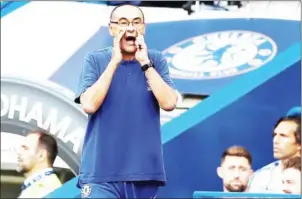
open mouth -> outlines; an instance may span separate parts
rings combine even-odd
[[[126,39],[126,41],[133,41],[133,42],[137,39],[133,36],[127,36]]]
[[[136,37],[132,36],[129,36],[125,37],[126,44],[130,46],[135,46],[135,43]]]

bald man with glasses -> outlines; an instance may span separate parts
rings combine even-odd
[[[89,115],[82,156],[78,185],[82,190],[82,198],[155,198],[159,187],[165,185],[166,181],[164,166],[160,127],[160,108],[170,112],[175,108],[178,97],[169,74],[167,62],[161,52],[148,49],[144,39],[145,29],[144,14],[139,7],[131,5],[123,5],[114,8],[110,16],[109,31],[113,38],[113,46],[88,53],[85,59],[83,68],[80,78],[78,95],[74,102],[80,103],[84,111]]]

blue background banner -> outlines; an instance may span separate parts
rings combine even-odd
[[[197,37],[201,35],[212,33],[212,37],[206,38],[207,47],[202,48],[203,52],[198,52],[198,46],[202,45],[202,41],[195,49],[190,49],[186,52],[180,54],[175,62],[183,71],[188,70],[194,71],[194,67],[187,66],[179,62],[195,64],[196,71],[205,66],[205,71],[210,71],[214,68],[218,69],[216,76],[207,74],[202,78],[198,79],[188,76],[182,79],[174,78],[177,89],[182,93],[187,94],[198,94],[209,95],[225,86],[239,76],[238,74],[244,75],[245,73],[261,66],[261,63],[274,58],[274,53],[278,54],[286,49],[291,45],[300,40],[300,22],[296,21],[272,19],[200,19],[198,20],[182,21],[147,24],[146,39],[149,48],[156,49],[165,52],[166,57],[171,60],[173,56],[167,53],[171,47],[180,42],[187,40],[186,47],[190,46],[190,38]],[[112,39],[108,31],[108,27],[101,27],[99,31],[88,40],[50,79],[76,92],[78,78],[64,78],[67,74],[75,77],[79,77],[84,57],[88,51],[106,47],[112,45]],[[228,58],[228,55],[223,55],[226,50],[241,52],[236,54],[239,59]],[[257,57],[252,55],[258,52],[262,52],[262,56]],[[249,34],[242,34],[242,31],[253,31]],[[225,62],[224,66],[214,63]],[[222,31],[229,31],[222,34],[215,34]],[[219,67],[225,68],[219,74]],[[272,51],[270,55],[265,54],[268,50]],[[200,59],[195,57],[199,55],[204,57]],[[198,37],[199,41],[205,37]],[[257,61],[260,62],[260,66],[257,66]],[[172,76],[173,67],[170,68]],[[218,43],[213,42],[218,38]],[[263,43],[257,46],[257,42]],[[251,62],[249,65],[245,62]],[[242,57],[247,59],[241,59]]]

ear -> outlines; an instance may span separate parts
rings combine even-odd
[[[109,23],[108,26],[109,32],[112,37],[115,37],[117,32],[116,28],[114,27]]]
[[[251,169],[249,173],[249,177],[251,177],[253,175],[254,171]]]
[[[223,172],[221,167],[218,167],[217,170],[217,174],[222,180],[223,178]]]
[[[141,27],[137,29],[140,34],[144,36],[145,34],[145,27],[147,26],[142,26],[144,27]]]
[[[47,153],[45,149],[43,149],[38,152],[39,154],[38,153],[39,162],[45,162],[43,161],[47,160]]]

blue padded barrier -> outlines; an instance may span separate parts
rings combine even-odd
[[[260,193],[253,193],[235,192],[215,192],[199,191],[195,191],[193,194],[193,198],[209,198],[207,199],[213,198],[217,198],[215,199],[222,198],[260,198],[264,199],[269,198],[274,198],[278,199],[285,198],[301,198],[301,195],[287,194],[278,194]]]

